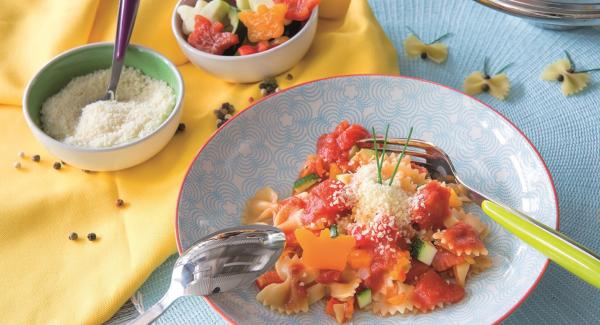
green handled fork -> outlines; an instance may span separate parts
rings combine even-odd
[[[600,257],[585,247],[562,234],[519,211],[505,206],[490,199],[463,183],[458,176],[448,155],[438,147],[425,141],[412,139],[394,138],[385,140],[378,137],[375,142],[371,139],[360,140],[357,145],[362,148],[374,149],[376,142],[378,147],[385,146],[388,152],[401,152],[406,149],[405,154],[410,155],[415,163],[426,168],[434,179],[459,184],[465,188],[469,199],[480,206],[489,217],[513,234],[567,270],[595,287],[600,288]]]

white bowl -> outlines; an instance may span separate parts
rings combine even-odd
[[[301,30],[289,40],[281,45],[263,52],[244,56],[231,56],[215,55],[198,50],[188,43],[181,30],[182,21],[176,10],[178,6],[184,4],[193,6],[196,0],[182,0],[174,7],[172,18],[172,30],[179,46],[189,60],[196,66],[208,72],[221,79],[232,82],[245,83],[256,82],[282,73],[292,68],[305,55],[313,41],[316,32],[318,19],[318,7],[313,10],[311,16]]]
[[[101,69],[110,68],[113,48],[113,43],[94,43],[69,50],[59,55],[46,64],[30,81],[27,85],[23,99],[23,110],[26,121],[35,137],[42,143],[51,154],[73,166],[81,169],[95,171],[111,171],[123,169],[142,163],[156,154],[167,144],[177,129],[182,111],[181,108],[184,91],[183,81],[176,67],[166,58],[153,50],[135,45],[129,45],[124,65],[137,68],[147,75],[165,81],[174,91],[176,95],[176,102],[172,111],[165,121],[152,133],[135,141],[112,147],[104,148],[91,148],[79,147],[63,143],[49,136],[41,129],[39,116],[42,103],[65,86],[74,77],[86,74]]]

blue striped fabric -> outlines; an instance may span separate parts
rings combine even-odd
[[[521,20],[492,11],[469,0],[442,1],[438,0],[369,0],[373,11],[397,50],[402,74],[427,79],[459,89],[465,77],[474,70],[481,70],[485,56],[489,58],[492,71],[510,63],[515,63],[507,71],[513,88],[507,101],[501,102],[485,94],[479,97],[511,120],[528,136],[544,158],[554,178],[560,203],[561,231],[595,251],[600,250],[600,72],[592,76],[592,84],[580,94],[567,98],[562,95],[558,84],[541,81],[539,75],[544,66],[562,57],[565,49],[569,50],[579,68],[600,68],[600,31],[592,28],[560,32],[540,29]],[[506,320],[505,324],[597,324],[600,320],[600,291],[589,286],[552,263],[546,274],[530,297]],[[403,53],[402,41],[408,34],[407,25],[425,40],[432,40],[449,31],[454,35],[444,42],[450,47],[449,60],[442,66],[428,61],[407,59]],[[201,298],[180,299],[160,320],[157,324],[219,324],[224,323]],[[147,307],[157,301],[167,287],[175,257],[170,257],[141,288],[133,301]]]

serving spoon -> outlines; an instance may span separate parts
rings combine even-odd
[[[252,225],[229,228],[213,233],[197,241],[179,257],[175,263],[170,286],[167,292],[158,302],[128,324],[135,325],[149,324],[162,314],[177,298],[184,296],[204,296],[224,292],[249,285],[259,276],[270,269],[275,263],[283,251],[285,240],[285,235],[282,231],[275,227],[264,225]]]
[[[119,6],[117,29],[115,39],[115,43],[113,51],[111,75],[110,82],[106,94],[99,100],[114,100],[116,97],[116,91],[124,63],[126,53],[130,40],[139,4],[139,0],[121,0]]]
[[[387,152],[401,152],[406,149],[405,153],[412,158],[413,162],[427,169],[433,179],[459,184],[465,188],[468,198],[473,202],[479,205],[490,218],[510,232],[573,274],[597,288],[600,288],[600,257],[589,249],[551,228],[521,212],[496,202],[468,186],[461,181],[448,155],[440,148],[431,143],[420,140],[398,138],[385,140],[380,138],[375,140],[379,148],[385,144]],[[364,139],[357,142],[358,147],[373,149],[375,146],[372,139]]]

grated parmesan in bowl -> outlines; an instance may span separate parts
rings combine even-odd
[[[111,147],[131,142],[150,134],[160,126],[167,118],[174,108],[176,99],[174,92],[164,81],[154,79],[133,68],[125,67],[122,73],[118,86],[116,100],[98,101],[105,93],[110,77],[110,69],[99,70],[73,79],[61,90],[43,103],[40,114],[43,131],[53,138],[64,143],[80,147],[95,148],[102,148]]]

